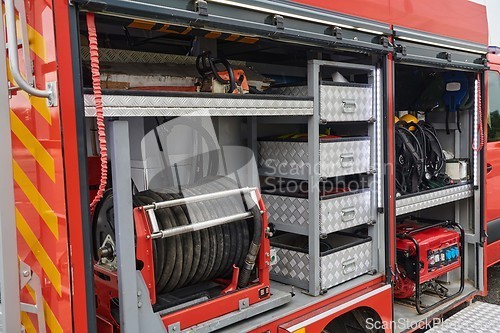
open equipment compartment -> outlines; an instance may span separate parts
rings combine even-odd
[[[217,327],[236,325],[242,317],[233,311],[249,308],[247,316],[255,316],[271,309],[288,313],[285,304],[291,300],[290,285],[302,287],[309,296],[300,302],[313,304],[320,301],[314,297],[326,293],[335,296],[353,287],[382,280],[387,262],[380,249],[385,247],[385,215],[383,211],[382,128],[382,71],[385,65],[383,54],[371,54],[364,49],[346,48],[335,50],[246,36],[229,41],[225,33],[210,35],[209,31],[172,25],[166,31],[150,32],[155,38],[143,38],[143,25],[122,19],[96,15],[97,30],[108,32],[99,36],[103,111],[111,130],[107,136],[113,142],[110,165],[113,170],[113,185],[117,165],[130,166],[134,199],[134,216],[137,246],[137,273],[150,297],[146,310],[156,324],[171,328],[210,327],[212,321],[225,316]],[[261,163],[268,159],[280,159],[279,149],[263,149],[264,144],[282,143],[300,144],[303,168],[295,179],[313,185],[303,199],[310,215],[302,217],[309,222],[298,229],[263,221],[261,244],[248,286],[239,286],[236,267],[230,272],[221,268],[192,283],[179,265],[181,280],[173,287],[161,286],[152,271],[165,272],[169,256],[159,256],[162,239],[172,237],[182,246],[187,238],[166,227],[168,213],[186,215],[187,224],[177,228],[201,223],[231,221],[206,231],[219,235],[226,249],[249,243],[228,241],[234,226],[236,217],[251,220],[256,215],[248,200],[260,183],[267,187],[267,180],[288,175],[266,170]],[[114,325],[120,323],[116,284],[115,238],[99,236],[94,244],[99,315]],[[276,281],[269,282],[269,272],[288,265],[281,252],[268,249],[269,239],[274,242],[273,234],[277,244],[291,242],[302,236],[308,258],[302,281],[271,275]],[[100,149],[97,142],[95,117],[97,109],[90,76],[84,76],[84,101],[87,120],[87,139],[92,190],[96,190]],[[319,184],[345,182],[350,191],[344,195],[325,195],[320,201]],[[273,195],[267,192],[258,202],[260,210],[270,209],[270,219],[283,213],[271,209]],[[83,73],[90,72],[90,50],[82,46]],[[303,136],[298,140],[260,140],[288,133]],[[129,149],[117,158],[116,142],[129,142]],[[113,199],[108,194],[106,207],[98,207],[98,211],[108,212],[113,209]],[[221,79],[208,70],[207,62],[214,61]],[[327,240],[332,250],[326,254],[320,250]],[[310,165],[318,165],[323,161],[320,173],[314,172]],[[221,249],[220,256],[215,254],[215,268],[219,257],[226,258],[226,251]],[[247,238],[257,229],[248,223]],[[96,213],[99,218],[110,220],[112,215]],[[234,263],[243,272],[245,265],[241,260]],[[240,191],[245,198],[241,201],[232,191]],[[284,51],[294,55],[283,62]],[[114,228],[110,225],[98,230],[107,232]],[[320,133],[331,133],[331,138],[320,137]],[[117,131],[118,126],[127,127],[127,131]],[[285,162],[294,156],[282,155]],[[87,34],[82,20],[82,36]],[[125,34],[115,28],[125,26]],[[198,236],[195,232],[192,236],[193,245]],[[246,52],[239,52],[242,42]],[[194,311],[205,315],[193,316]],[[276,194],[275,199],[286,198]]]
[[[480,172],[482,161],[479,122],[481,97],[482,66],[479,60],[483,51],[479,48],[468,53],[451,49],[445,63],[439,55],[444,51],[433,46],[400,41],[405,54],[398,54],[395,67],[395,120],[396,221],[396,262],[394,318],[396,323],[403,322],[409,323],[406,328],[396,324],[395,332],[407,331],[409,327],[417,327],[422,321],[437,316],[446,309],[474,296],[476,291],[484,289],[482,265],[476,265],[483,255],[482,244],[484,239],[481,203],[482,190]],[[426,268],[419,268],[421,279],[407,272],[409,262],[418,262]],[[425,251],[417,261],[414,247],[420,245]],[[437,159],[443,160],[445,164],[432,169],[432,164],[442,163]],[[427,139],[426,147],[422,145],[422,138]],[[405,167],[413,162],[416,167]],[[418,158],[409,158],[413,152]],[[418,171],[417,164],[424,160]],[[438,151],[444,151],[443,155],[439,157]],[[413,232],[407,225],[413,224]],[[423,132],[431,133],[424,137]],[[431,56],[438,53],[436,59]]]

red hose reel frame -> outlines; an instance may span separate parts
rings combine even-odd
[[[265,206],[259,191],[256,191],[259,207],[262,213],[262,224],[261,245],[256,263],[257,279],[251,282],[247,288],[237,289],[237,275],[230,281],[224,281],[218,280],[217,282],[226,284],[226,288],[220,296],[207,301],[166,315],[161,318],[166,328],[173,323],[180,323],[182,330],[240,309],[240,301],[244,299],[248,300],[246,307],[261,301],[270,298],[270,280],[269,276],[270,264],[270,243],[265,233],[268,227],[268,221]],[[156,296],[152,236],[152,231],[147,212],[141,207],[136,207],[133,212],[136,232],[136,259],[142,263],[141,274],[149,291],[149,297],[152,305],[156,303]],[[98,319],[119,329],[119,324],[112,315],[110,305],[113,299],[118,297],[118,281],[116,272],[109,271],[95,264],[94,269],[96,286],[97,306]]]

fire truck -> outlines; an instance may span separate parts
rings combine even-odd
[[[500,315],[499,307],[472,301],[487,294],[487,268],[500,261],[500,154],[500,56],[488,46],[488,26],[485,4],[467,0],[415,1],[365,0],[337,1],[313,0],[100,0],[42,1],[4,0],[0,12],[0,64],[0,142],[0,332],[270,332],[411,332],[426,328],[437,333],[455,318],[440,322],[450,311],[469,305],[457,313]],[[473,332],[495,324],[476,316],[473,323],[463,319],[453,332]]]

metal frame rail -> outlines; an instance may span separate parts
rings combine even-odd
[[[0,280],[0,332],[21,332],[20,313],[21,308],[20,301],[19,278],[19,271],[17,253],[17,239],[14,204],[14,188],[12,164],[12,149],[9,104],[8,83],[6,69],[6,46],[3,32],[0,36],[0,65],[0,112],[0,142],[2,142],[2,147],[0,150],[0,161],[4,162],[0,169]],[[0,21],[0,31],[4,32],[4,22],[2,18]],[[3,17],[3,9],[0,5],[0,17]]]

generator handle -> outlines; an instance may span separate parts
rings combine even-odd
[[[428,225],[421,227],[405,232],[401,234],[397,234],[396,237],[401,238],[407,238],[406,236],[436,227],[443,227],[452,226],[457,227],[462,230],[463,229],[457,222],[449,220],[440,222]],[[425,220],[420,219],[420,221],[424,221],[425,223]]]

